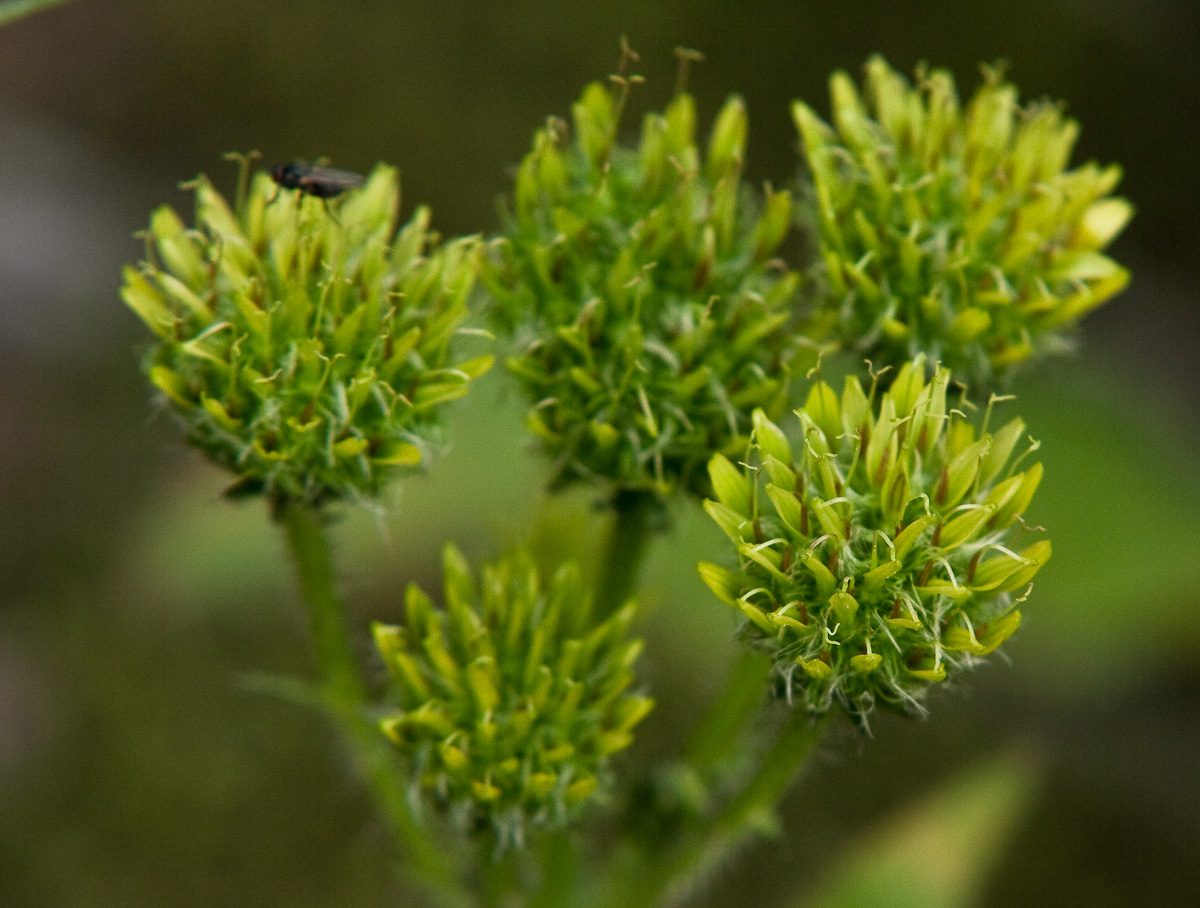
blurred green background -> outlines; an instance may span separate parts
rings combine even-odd
[[[833,68],[856,70],[874,50],[905,71],[921,60],[951,68],[966,92],[977,82],[977,62],[1005,59],[1024,97],[1061,97],[1084,127],[1076,158],[1121,162],[1138,215],[1112,253],[1135,270],[1133,287],[1088,321],[1079,357],[1045,365],[1019,385],[1021,415],[1042,442],[1047,474],[1031,517],[1048,527],[1055,547],[1007,656],[933,701],[930,721],[876,720],[871,740],[836,734],[786,806],[786,833],[728,866],[703,905],[791,905],[828,879],[836,862],[873,853],[862,831],[916,817],[934,832],[923,858],[936,873],[977,868],[941,905],[1194,906],[1200,903],[1200,390],[1195,370],[1200,329],[1200,11],[1182,0],[988,0],[984,2],[531,2],[527,0],[197,0],[193,3],[78,0],[0,30],[0,905],[6,908],[376,906],[390,903],[379,830],[320,718],[246,690],[253,672],[305,672],[305,642],[288,567],[261,505],[222,503],[223,478],[182,448],[167,420],[154,417],[135,360],[143,330],[117,298],[120,265],[141,255],[133,234],[157,203],[188,204],[175,184],[204,170],[229,189],[234,174],[221,153],[258,147],[268,162],[319,155],[360,171],[383,159],[401,167],[406,205],[428,202],[445,233],[494,229],[494,202],[545,115],[566,113],[580,86],[613,70],[622,33],[642,55],[638,110],[669,98],[679,43],[708,54],[691,78],[704,123],[729,91],[744,94],[751,118],[749,175],[785,184],[798,168],[787,102],[801,96],[827,112],[825,80]],[[454,449],[432,474],[404,486],[382,525],[371,514],[348,514],[337,530],[339,557],[357,622],[396,615],[403,583],[415,578],[435,590],[441,543],[452,538],[478,558],[530,537],[586,557],[599,524],[586,494],[550,501],[520,427],[519,405],[494,375],[452,413]],[[719,554],[719,534],[691,507],[678,507],[673,537],[655,543],[647,585],[647,682],[661,702],[624,767],[666,755],[720,682],[734,620],[695,578],[694,561]],[[964,772],[996,752],[1014,754],[1018,782],[993,788]],[[961,825],[972,812],[995,820],[988,835]],[[934,795],[953,777],[962,796]]]

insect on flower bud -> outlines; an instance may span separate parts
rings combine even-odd
[[[147,261],[125,270],[124,300],[158,338],[145,357],[146,372],[184,426],[189,442],[239,476],[237,490],[261,492],[275,501],[372,497],[388,479],[425,463],[440,446],[439,406],[465,394],[471,381],[491,367],[490,355],[463,360],[450,351],[455,333],[467,315],[466,298],[475,280],[480,254],[479,241],[469,238],[442,245],[428,231],[428,211],[420,208],[397,233],[399,187],[395,170],[381,165],[367,178],[297,163],[254,175],[246,193],[232,209],[203,176],[191,183],[196,202],[196,227],[189,230],[169,207],[153,213],[147,237]],[[336,221],[307,195],[323,200],[344,194]],[[279,187],[301,192],[277,194]]]

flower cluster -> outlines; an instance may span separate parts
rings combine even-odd
[[[941,367],[928,383],[922,358],[903,366],[889,390],[874,401],[851,376],[840,398],[825,382],[817,382],[798,415],[803,436],[796,452],[781,428],[757,413],[748,464],[740,468],[718,454],[709,465],[718,500],[706,502],[706,510],[735,544],[741,565],[736,572],[705,562],[699,570],[712,591],[747,617],[746,634],[773,655],[788,697],[798,697],[809,711],[820,714],[837,702],[862,721],[876,704],[916,712],[927,687],[997,648],[1021,623],[1012,595],[1023,590],[1052,552],[1048,540],[1036,541],[1017,552],[1013,547],[1024,526],[1017,524],[1042,478],[1040,463],[1017,471],[1023,455],[1013,457],[1026,428],[1018,418],[991,433],[946,405],[949,371]]]
[[[743,103],[732,97],[720,111],[705,156],[696,147],[695,105],[691,95],[679,93],[664,112],[646,115],[638,148],[624,148],[615,141],[625,95],[597,83],[588,86],[573,109],[573,139],[564,123],[553,120],[536,134],[532,150],[519,167],[512,206],[488,281],[499,326],[514,336],[516,351],[507,365],[532,403],[526,423],[554,460],[556,480],[600,479],[618,490],[649,490],[663,497],[680,488],[699,493],[707,487],[704,466],[713,452],[744,446],[755,406],[776,414],[783,407],[793,341],[789,326],[798,276],[773,257],[790,226],[791,194],[768,191],[763,201],[741,180],[747,125]]]
[[[544,590],[532,561],[521,555],[484,568],[477,586],[460,552],[448,545],[444,561],[444,610],[435,609],[427,596],[414,585],[407,590],[404,626],[376,625],[374,637],[392,678],[388,699],[395,712],[383,720],[383,728],[411,764],[415,784],[428,791],[467,829],[492,827],[502,847],[521,844],[527,828],[553,828],[565,822],[579,805],[596,796],[608,756],[632,743],[631,729],[652,709],[651,699],[626,692],[642,642],[626,638],[634,612],[632,603],[604,621],[595,620],[575,565],[563,566]]]
[[[896,366],[921,352],[947,366],[979,396],[1007,377],[1018,363],[1065,346],[1063,332],[1126,285],[1129,272],[1101,252],[1127,223],[1133,209],[1124,199],[1108,196],[1120,178],[1120,168],[1092,163],[1066,170],[1079,127],[1050,102],[1019,106],[1016,89],[993,73],[963,109],[950,74],[944,71],[919,72],[914,88],[877,56],[868,61],[863,95],[844,72],[831,77],[832,128],[800,101],[792,107],[816,195],[825,314],[820,321],[834,324],[838,339],[880,365]]]
[[[478,272],[479,242],[469,238],[440,246],[428,230],[429,212],[421,207],[397,234],[398,182],[395,170],[382,166],[338,205],[336,218],[322,200],[282,190],[260,172],[232,209],[203,176],[195,180],[196,227],[191,229],[166,205],[152,214],[147,241],[147,263],[125,269],[124,300],[158,337],[144,363],[150,379],[183,422],[189,442],[240,477],[236,490],[263,493],[275,501],[371,496],[391,474],[418,466],[438,447],[438,405],[466,394],[469,382],[492,364],[490,355],[456,362],[449,345],[467,313],[466,300]]]

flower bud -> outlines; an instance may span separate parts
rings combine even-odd
[[[912,87],[878,56],[868,61],[862,95],[844,72],[830,79],[833,129],[801,103],[792,108],[815,193],[820,239],[817,273],[825,289],[819,321],[836,323],[835,336],[877,365],[897,365],[921,353],[937,357],[979,398],[1028,360],[1059,351],[1077,320],[1125,287],[1128,271],[1098,253],[1114,239],[1133,214],[1128,201],[1110,196],[1121,171],[1092,164],[1066,170],[1079,127],[1050,102],[1019,106],[1015,87],[992,76],[961,110],[952,78],[946,71],[925,72]]]
[[[395,170],[380,165],[361,187],[339,200],[336,218],[322,200],[283,190],[262,172],[252,179],[246,196],[234,211],[203,176],[193,182],[197,227],[188,230],[172,210],[163,206],[151,216],[147,245],[155,260],[126,270],[122,298],[158,338],[144,360],[147,374],[184,426],[189,442],[239,477],[238,489],[258,491],[277,501],[374,496],[391,476],[413,470],[439,448],[439,406],[465,394],[471,381],[491,366],[490,355],[461,362],[450,350],[454,336],[467,314],[466,303],[480,259],[478,240],[467,239],[441,245],[427,232],[428,212],[420,208],[397,235],[398,182]]]
[[[508,366],[537,414],[527,422],[556,466],[555,484],[577,481],[602,482],[617,490],[645,490],[664,498],[677,489],[707,495],[710,485],[704,467],[715,452],[741,447],[752,429],[750,413],[759,407],[775,418],[785,409],[789,369],[801,343],[791,324],[799,277],[774,258],[790,226],[792,198],[788,192],[768,193],[765,200],[740,178],[748,130],[744,103],[732,97],[720,111],[703,155],[697,144],[695,100],[681,92],[663,112],[647,114],[635,149],[615,142],[625,81],[618,90],[595,83],[573,108],[572,136],[551,127],[539,131],[518,175],[503,243],[494,245],[484,279],[497,304],[492,311],[499,329],[513,336],[516,352]],[[535,186],[541,160],[562,160],[562,179],[551,192]]]
[[[955,412],[947,421],[944,402],[949,370],[938,368],[930,381],[920,358],[900,371],[890,389],[872,400],[854,380],[840,397],[818,382],[798,416],[809,442],[800,456],[784,461],[783,430],[755,413],[755,439],[742,458],[716,457],[710,466],[722,502],[706,501],[706,509],[731,538],[738,556],[737,571],[705,562],[700,575],[719,598],[746,616],[745,639],[773,656],[781,690],[816,714],[838,705],[862,723],[876,704],[907,712],[918,711],[928,688],[990,653],[1016,629],[1021,619],[1014,602],[1052,553],[1045,539],[1014,552],[1013,541],[1027,531],[1015,521],[1028,505],[1042,474],[1040,463],[1019,472],[1018,446],[1025,424],[1016,418],[992,435]],[[829,427],[831,437],[816,425],[816,419]],[[783,486],[775,478],[794,477]]]
[[[633,616],[632,604],[600,623],[591,617],[589,599],[574,565],[566,565],[545,585],[528,556],[516,555],[485,567],[477,580],[460,552],[448,545],[444,559],[444,609],[438,609],[413,585],[408,589],[404,628],[378,624],[373,628],[377,648],[390,675],[382,728],[412,769],[414,786],[472,831],[489,824],[504,848],[521,845],[528,831],[560,827],[596,796],[606,783],[608,757],[632,743],[632,730],[654,706],[649,698],[627,692],[641,643],[625,637]]]

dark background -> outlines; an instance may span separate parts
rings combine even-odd
[[[1200,12],[1183,0],[948,2],[531,2],[527,0],[74,2],[0,30],[0,905],[10,908],[185,906],[377,906],[387,899],[379,835],[322,722],[299,708],[248,692],[248,673],[306,670],[304,639],[287,565],[262,507],[218,500],[225,480],[180,446],[167,420],[154,417],[135,359],[144,331],[117,298],[120,265],[141,255],[134,233],[157,203],[189,204],[175,184],[204,170],[228,189],[234,174],[221,153],[257,147],[268,161],[321,156],[360,171],[383,159],[401,167],[406,207],[426,201],[445,233],[493,230],[495,201],[545,115],[564,114],[583,83],[611,72],[622,33],[643,56],[634,108],[662,105],[674,82],[673,46],[690,45],[708,54],[691,78],[704,125],[728,92],[744,94],[751,118],[750,176],[786,184],[798,167],[787,102],[799,96],[827,112],[825,79],[835,67],[854,71],[876,50],[905,71],[921,60],[952,69],[964,94],[978,82],[978,62],[1004,59],[1024,98],[1061,97],[1084,126],[1075,160],[1120,161],[1138,214],[1112,253],[1135,270],[1134,285],[1088,321],[1079,357],[1043,365],[1019,384],[1020,412],[1042,444],[1047,473],[1031,517],[1049,528],[1056,556],[1040,576],[1020,634],[969,686],[934,698],[930,721],[877,720],[871,741],[836,736],[788,805],[787,832],[726,869],[706,905],[773,905],[796,899],[846,848],[851,835],[991,753],[1013,747],[1039,755],[1037,792],[982,884],[982,905],[1200,905],[1200,383],[1196,377],[1200,256]],[[405,484],[382,527],[370,514],[348,514],[336,534],[357,621],[396,614],[402,584],[415,577],[435,591],[440,544],[450,538],[482,557],[530,536],[583,554],[598,528],[585,495],[550,501],[541,493],[542,464],[526,450],[518,409],[494,375],[453,413],[455,449],[430,476]],[[675,536],[650,552],[647,680],[661,702],[625,766],[665,753],[721,681],[733,620],[695,578],[694,560],[719,554],[719,535],[690,507],[679,508]]]

